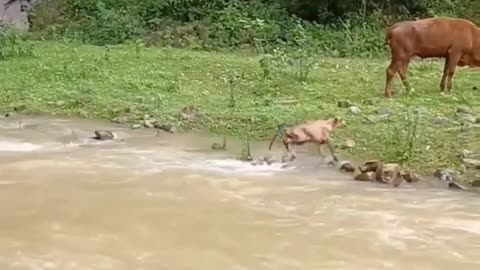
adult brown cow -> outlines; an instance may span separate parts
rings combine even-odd
[[[414,21],[405,21],[394,24],[386,30],[385,39],[390,48],[391,58],[391,62],[386,71],[386,83],[384,91],[384,96],[388,98],[392,96],[391,85],[393,77],[398,72],[405,88],[410,91],[409,84],[407,80],[407,76],[408,66],[411,59],[416,56],[422,58],[445,58],[445,63],[442,78],[440,84],[441,93],[445,92],[445,85],[449,93],[452,87],[452,79],[457,66],[468,66],[472,67],[476,66],[480,66],[480,29],[472,22],[466,19],[454,18],[428,18]]]

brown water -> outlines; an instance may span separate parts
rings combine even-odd
[[[474,194],[424,186],[403,185],[397,189],[375,184],[355,182],[305,154],[298,157],[300,166],[283,169],[276,165],[254,166],[234,160],[237,148],[229,152],[210,152],[209,148],[214,139],[172,134],[155,135],[153,130],[129,130],[89,121],[53,119],[23,119],[23,129],[18,129],[17,119],[0,119],[0,269],[116,269],[193,269],[197,270],[232,269],[402,269],[480,269],[480,198]],[[87,139],[95,129],[107,128],[115,129],[125,142],[99,142]],[[255,155],[266,154],[266,145],[253,145]],[[282,148],[277,144],[276,155]]]

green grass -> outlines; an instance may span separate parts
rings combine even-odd
[[[339,150],[341,156],[355,159],[378,158],[393,162],[403,161],[405,165],[424,173],[438,167],[455,167],[459,165],[456,155],[465,143],[457,139],[458,131],[455,124],[438,127],[433,124],[433,119],[441,115],[454,120],[457,105],[467,105],[475,109],[480,108],[480,90],[473,90],[473,86],[480,87],[480,72],[466,69],[457,70],[453,92],[448,96],[441,96],[438,88],[443,62],[412,62],[409,72],[410,85],[416,90],[408,96],[396,77],[394,88],[403,91],[391,100],[383,100],[384,73],[389,59],[353,59],[315,58],[318,66],[305,81],[294,76],[294,68],[278,70],[270,67],[273,78],[261,80],[260,56],[230,53],[216,53],[164,48],[141,48],[130,45],[107,48],[63,43],[40,42],[35,47],[35,57],[14,57],[0,62],[0,108],[7,110],[17,107],[28,113],[42,112],[111,119],[128,112],[140,117],[147,113],[163,121],[179,121],[174,117],[183,106],[195,105],[202,114],[199,121],[193,124],[179,123],[182,129],[199,129],[216,134],[224,134],[245,137],[245,123],[250,123],[251,138],[270,139],[277,125],[283,122],[298,123],[304,120],[322,118],[335,115],[343,118],[348,125],[336,131],[334,141],[337,146],[347,139],[352,139],[357,143],[353,149]],[[406,151],[407,138],[404,133],[415,124],[405,119],[409,111],[416,109],[423,112],[418,127],[419,131],[413,140],[412,151]],[[233,116],[229,107],[231,78],[244,72],[244,77],[235,84],[236,111]],[[337,103],[348,99],[362,110],[360,115],[352,115],[347,108],[339,108]],[[377,121],[378,115],[374,110],[388,108],[392,112],[391,121]],[[372,100],[369,106],[363,102],[367,100]]]

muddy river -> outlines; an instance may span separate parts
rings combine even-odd
[[[399,269],[446,269],[480,269],[480,197],[474,194],[449,190],[441,187],[403,185],[398,188],[355,182],[305,153],[300,153],[298,160],[289,168],[272,165],[253,166],[236,160],[240,146],[236,144],[228,151],[212,152],[210,146],[216,139],[198,136],[161,133],[146,129],[132,130],[94,121],[53,118],[23,118],[21,129],[17,118],[4,118],[0,122],[0,269],[82,269],[148,270],[169,269],[175,270],[276,269],[341,269],[350,270]],[[95,129],[113,129],[125,141],[101,142],[89,139]],[[267,154],[267,144],[254,144],[253,155]],[[282,154],[281,145],[276,144],[275,155]]]

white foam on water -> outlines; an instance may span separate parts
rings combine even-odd
[[[436,228],[451,229],[460,230],[469,233],[473,234],[480,235],[480,221],[476,220],[459,219],[458,217],[454,219],[452,218],[442,218],[437,220],[436,223],[431,227]]]
[[[0,185],[10,185],[18,183],[17,181],[0,181]]]
[[[137,172],[144,174],[153,174],[161,172],[167,169],[184,169],[202,171],[218,172],[223,174],[232,175],[239,174],[263,176],[270,176],[277,172],[288,171],[295,169],[294,165],[284,168],[283,167],[284,164],[279,163],[255,165],[251,164],[252,163],[233,159],[190,159],[178,159],[172,160],[152,161],[147,158],[139,156],[141,168],[137,168]]]
[[[187,161],[179,162],[175,164],[165,164],[167,168],[186,168],[194,170],[201,170],[212,171],[229,174],[236,174],[240,173],[244,174],[263,175],[267,176],[271,175],[276,172],[287,171],[294,169],[296,167],[292,167],[282,168],[283,164],[279,163],[269,164],[262,164],[252,165],[251,163],[233,159],[206,159],[208,160],[196,161]]]
[[[0,153],[1,151],[8,152],[29,152],[37,150],[43,147],[41,146],[43,145],[31,144],[33,143],[18,142],[4,141],[0,141]]]

